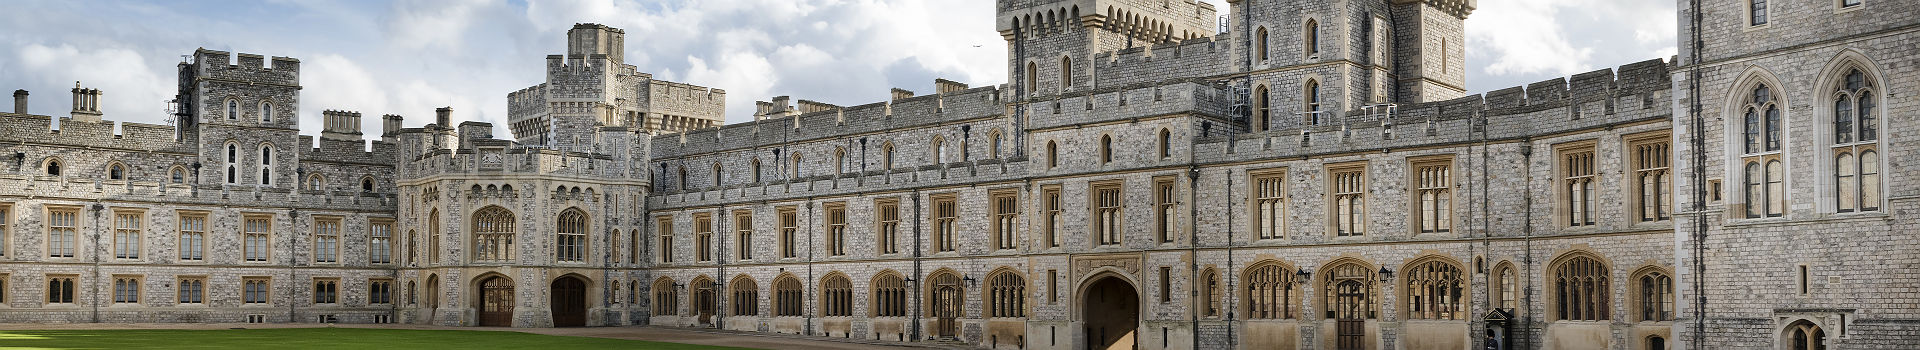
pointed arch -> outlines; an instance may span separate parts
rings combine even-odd
[[[587,262],[588,241],[586,237],[589,231],[589,221],[586,212],[576,207],[564,209],[556,218],[556,249],[555,260],[562,262]]]
[[[1277,259],[1265,259],[1250,265],[1243,271],[1240,279],[1244,284],[1247,295],[1241,296],[1246,301],[1241,311],[1248,319],[1291,319],[1299,316],[1298,301],[1302,294],[1299,289],[1298,274],[1295,267]],[[1228,293],[1221,290],[1221,294]]]
[[[1253,117],[1251,121],[1254,125],[1253,130],[1258,131],[1266,131],[1272,127],[1271,100],[1271,94],[1270,89],[1265,83],[1261,83],[1254,88],[1254,92],[1252,96],[1253,108]]]
[[[751,179],[753,183],[758,183],[762,182],[762,165],[760,160],[756,157],[749,160],[750,167]]]
[[[1302,39],[1302,49],[1307,59],[1312,59],[1319,54],[1320,40],[1320,32],[1317,19],[1312,18],[1308,18],[1303,26]]]
[[[712,187],[719,187],[723,185],[723,172],[721,163],[718,160],[711,163],[712,177]]]
[[[759,314],[759,291],[755,279],[745,274],[738,274],[728,283],[731,299],[730,315],[739,316],[754,316]]]
[[[116,160],[117,161],[110,161],[106,168],[106,176],[108,180],[127,180],[129,176],[129,168],[124,164]]]
[[[168,170],[170,184],[186,184],[188,177],[188,175],[185,167],[179,165],[175,165]]]
[[[1739,189],[1734,195],[1736,208],[1744,208],[1746,218],[1782,217],[1789,193],[1785,191],[1787,184],[1783,145],[1790,133],[1784,122],[1791,118],[1790,95],[1780,92],[1789,91],[1771,72],[1755,66],[1742,73],[1733,83],[1724,100],[1723,114],[1728,115],[1726,140],[1739,140],[1727,142],[1728,153],[1738,155],[1730,159],[1729,169],[1745,169],[1737,183],[1745,186],[1732,186]]]
[[[799,279],[790,273],[783,273],[775,278],[772,286],[774,298],[773,303],[775,316],[803,316],[805,307],[804,288]]]
[[[1631,321],[1673,321],[1675,317],[1675,293],[1673,275],[1670,268],[1654,265],[1647,265],[1636,270],[1628,276]]]
[[[1048,169],[1049,169],[1059,166],[1058,149],[1056,142],[1052,140],[1049,140],[1046,145],[1046,164]]]
[[[945,140],[943,135],[934,135],[931,139],[929,148],[930,158],[934,164],[943,164],[947,161],[944,157],[945,151]]]
[[[258,146],[260,158],[257,163],[259,179],[258,180],[260,185],[272,185],[274,160],[277,156],[276,150],[273,144],[268,142],[263,142]]]
[[[882,169],[890,171],[893,170],[895,163],[895,152],[894,144],[890,141],[884,141],[881,146],[881,161]]]
[[[258,118],[259,122],[264,123],[268,123],[272,122],[275,115],[275,109],[273,103],[264,99],[259,103]]]
[[[239,109],[238,98],[227,98],[225,113],[227,120],[237,120],[239,113]]]
[[[1166,159],[1171,157],[1171,134],[1169,129],[1165,128],[1161,128],[1158,133],[1157,142],[1157,156],[1161,159]]]
[[[1561,254],[1548,264],[1547,290],[1551,303],[1548,307],[1549,320],[1556,321],[1566,320],[1581,321],[1604,321],[1611,320],[1611,274],[1609,266],[1599,254],[1584,250],[1573,250]]]
[[[1378,317],[1379,288],[1375,272],[1376,266],[1366,261],[1351,257],[1342,257],[1326,263],[1317,274],[1320,290],[1323,298],[1317,298],[1319,309],[1325,312],[1325,318],[1334,319],[1374,319]]]
[[[42,161],[41,168],[46,176],[59,176],[63,175],[63,162],[57,157],[48,157]]]
[[[1815,138],[1828,148],[1827,155],[1818,158],[1823,176],[1819,177],[1822,211],[1841,213],[1880,211],[1884,206],[1885,186],[1881,166],[1885,161],[1882,156],[1881,133],[1886,129],[1887,109],[1881,106],[1889,101],[1881,69],[1869,58],[1856,49],[1843,50],[1828,62],[1816,77],[1816,91],[1824,96],[1815,113],[1824,132],[1815,132]]]
[[[1105,165],[1110,163],[1114,160],[1113,139],[1110,134],[1102,134],[1099,140],[1099,154],[1101,161],[1101,165]]]
[[[489,205],[474,212],[471,217],[472,247],[471,259],[476,262],[510,262],[515,259],[517,230],[515,216],[511,210],[495,205]]]
[[[657,316],[672,316],[678,314],[679,304],[679,289],[675,286],[675,282],[673,278],[669,276],[660,276],[651,284],[652,296],[651,302],[652,306],[652,315]]]
[[[874,275],[870,282],[870,316],[877,317],[906,317],[907,303],[907,285],[901,274],[891,269],[885,269]]]
[[[1002,133],[999,128],[995,128],[989,131],[989,141],[987,151],[989,159],[998,159],[1001,151]]]
[[[1066,91],[1074,85],[1074,80],[1073,61],[1070,55],[1062,55],[1060,62],[1060,91]]]
[[[1321,121],[1321,97],[1320,84],[1316,79],[1310,78],[1305,81],[1302,91],[1302,99],[1303,103],[1302,110],[1305,114],[1304,122],[1308,125],[1318,125]]]
[[[831,271],[821,278],[820,287],[819,314],[825,317],[844,317],[853,315],[853,300],[852,283],[845,273],[837,271]]]
[[[1405,319],[1463,320],[1468,318],[1468,305],[1472,305],[1470,291],[1467,287],[1470,276],[1464,273],[1465,269],[1463,263],[1451,257],[1436,254],[1424,256],[1409,262],[1400,269],[1400,294],[1405,306],[1400,308]]]
[[[1488,296],[1492,301],[1492,307],[1511,310],[1517,314],[1524,311],[1519,308],[1520,288],[1520,281],[1516,267],[1512,262],[1504,260],[1495,264],[1491,274],[1488,278],[1489,282]]]
[[[1270,36],[1268,30],[1265,26],[1260,26],[1256,28],[1254,37],[1255,37],[1254,49],[1256,56],[1256,60],[1263,63],[1269,60],[1270,56],[1269,44],[1270,40]]]
[[[1225,292],[1221,279],[1221,275],[1218,269],[1212,266],[1207,266],[1200,272],[1193,288],[1199,291],[1200,302],[1197,308],[1198,313],[1203,317],[1216,318],[1222,315],[1220,308]]]
[[[309,175],[305,182],[304,189],[308,191],[325,191],[326,181],[324,175],[316,172]]]
[[[981,291],[983,295],[983,301],[989,305],[990,317],[997,317],[1010,318],[1026,316],[1027,302],[1026,293],[1027,279],[1018,271],[1010,267],[1002,266],[987,274],[987,288]]]

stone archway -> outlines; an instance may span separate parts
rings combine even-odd
[[[475,299],[479,326],[512,327],[513,311],[516,301],[513,281],[505,276],[496,276],[482,278],[478,283],[479,297]]]
[[[1131,283],[1117,276],[1098,277],[1084,288],[1080,297],[1084,338],[1087,342],[1087,349],[1096,350],[1131,350],[1136,348],[1136,343],[1140,312],[1140,304],[1137,290]]]
[[[586,325],[586,283],[580,278],[570,275],[553,280],[550,290],[551,299],[550,304],[554,327],[581,327]]]

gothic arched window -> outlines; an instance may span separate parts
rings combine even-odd
[[[1250,319],[1287,319],[1295,317],[1295,311],[1292,307],[1294,298],[1298,293],[1296,289],[1295,272],[1276,261],[1260,262],[1248,269],[1245,278],[1247,293],[1246,317]]]
[[[570,208],[560,214],[556,221],[556,260],[563,262],[585,262],[586,250],[586,234],[588,230],[587,218],[584,212],[578,209]]]
[[[1596,258],[1585,254],[1580,254],[1564,259],[1550,267],[1550,284],[1553,304],[1549,307],[1555,314],[1553,320],[1604,321],[1610,319],[1610,291],[1608,267]]]
[[[473,259],[477,262],[502,262],[514,260],[516,230],[514,217],[513,213],[499,206],[489,206],[476,212],[473,217]]]
[[[1782,110],[1769,87],[1762,84],[1756,86],[1747,97],[1743,112],[1743,149],[1745,154],[1742,159],[1744,169],[1747,217],[1754,218],[1783,216],[1785,203],[1784,174],[1780,153]]]
[[[826,316],[852,316],[852,283],[843,275],[836,273],[827,277],[822,284],[821,315]]]
[[[775,281],[774,290],[775,298],[774,302],[775,316],[803,316],[803,299],[802,283],[796,278],[790,276],[782,276]]]
[[[1467,297],[1464,292],[1462,275],[1459,266],[1439,260],[1431,260],[1412,266],[1404,272],[1407,303],[1406,315],[1408,319],[1435,319],[1456,320],[1465,319],[1463,312]]]
[[[1353,320],[1371,319],[1377,317],[1373,305],[1373,287],[1375,272],[1366,266],[1354,261],[1347,261],[1327,270],[1324,288],[1325,298],[1324,304],[1326,317],[1332,319]]]
[[[1009,271],[1002,271],[989,276],[989,298],[986,302],[990,303],[991,317],[1025,317],[1026,300],[1025,293],[1025,280],[1016,273]]]
[[[1877,151],[1878,125],[1874,86],[1864,73],[1856,68],[1848,71],[1832,93],[1834,141],[1832,147],[1834,166],[1836,208],[1838,212],[1859,212],[1879,210],[1881,203],[1880,157]]]
[[[873,280],[872,287],[872,312],[875,317],[906,317],[906,285],[903,279],[897,274],[888,271],[882,273]]]

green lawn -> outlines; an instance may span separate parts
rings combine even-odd
[[[351,328],[299,328],[293,329],[189,330],[0,330],[0,349],[377,349],[645,349],[678,350],[739,349],[725,347],[585,337],[554,336],[505,331],[358,329]]]

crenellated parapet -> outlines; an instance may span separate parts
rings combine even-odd
[[[696,130],[652,139],[653,158],[657,160],[685,155],[745,148],[770,147],[809,140],[834,138],[890,130],[1001,117],[1007,112],[1000,95],[1005,91],[999,87],[979,87],[947,93],[918,96],[862,105],[817,110],[812,112]]]
[[[1572,79],[1560,78],[1448,100],[1348,111],[1319,124],[1257,132],[1200,138],[1195,146],[1195,159],[1203,161],[1226,161],[1411,148],[1494,140],[1518,140],[1635,123],[1656,122],[1670,118],[1672,98],[1667,64],[1658,59],[1574,75]]]
[[[264,83],[295,86],[299,85],[300,60],[288,57],[271,57],[270,61],[263,55],[239,53],[235,61],[235,54],[224,51],[197,49],[194,55],[193,67],[201,74],[197,75],[205,79],[219,79],[243,82]]]
[[[1229,50],[1226,43],[1216,41],[1212,38],[1198,38],[1176,42],[1168,42],[1147,46],[1141,46],[1115,51],[1096,53],[1093,58],[1096,85],[1101,87],[1120,86],[1185,78],[1213,76],[1230,73],[1232,68],[1227,64]]]

